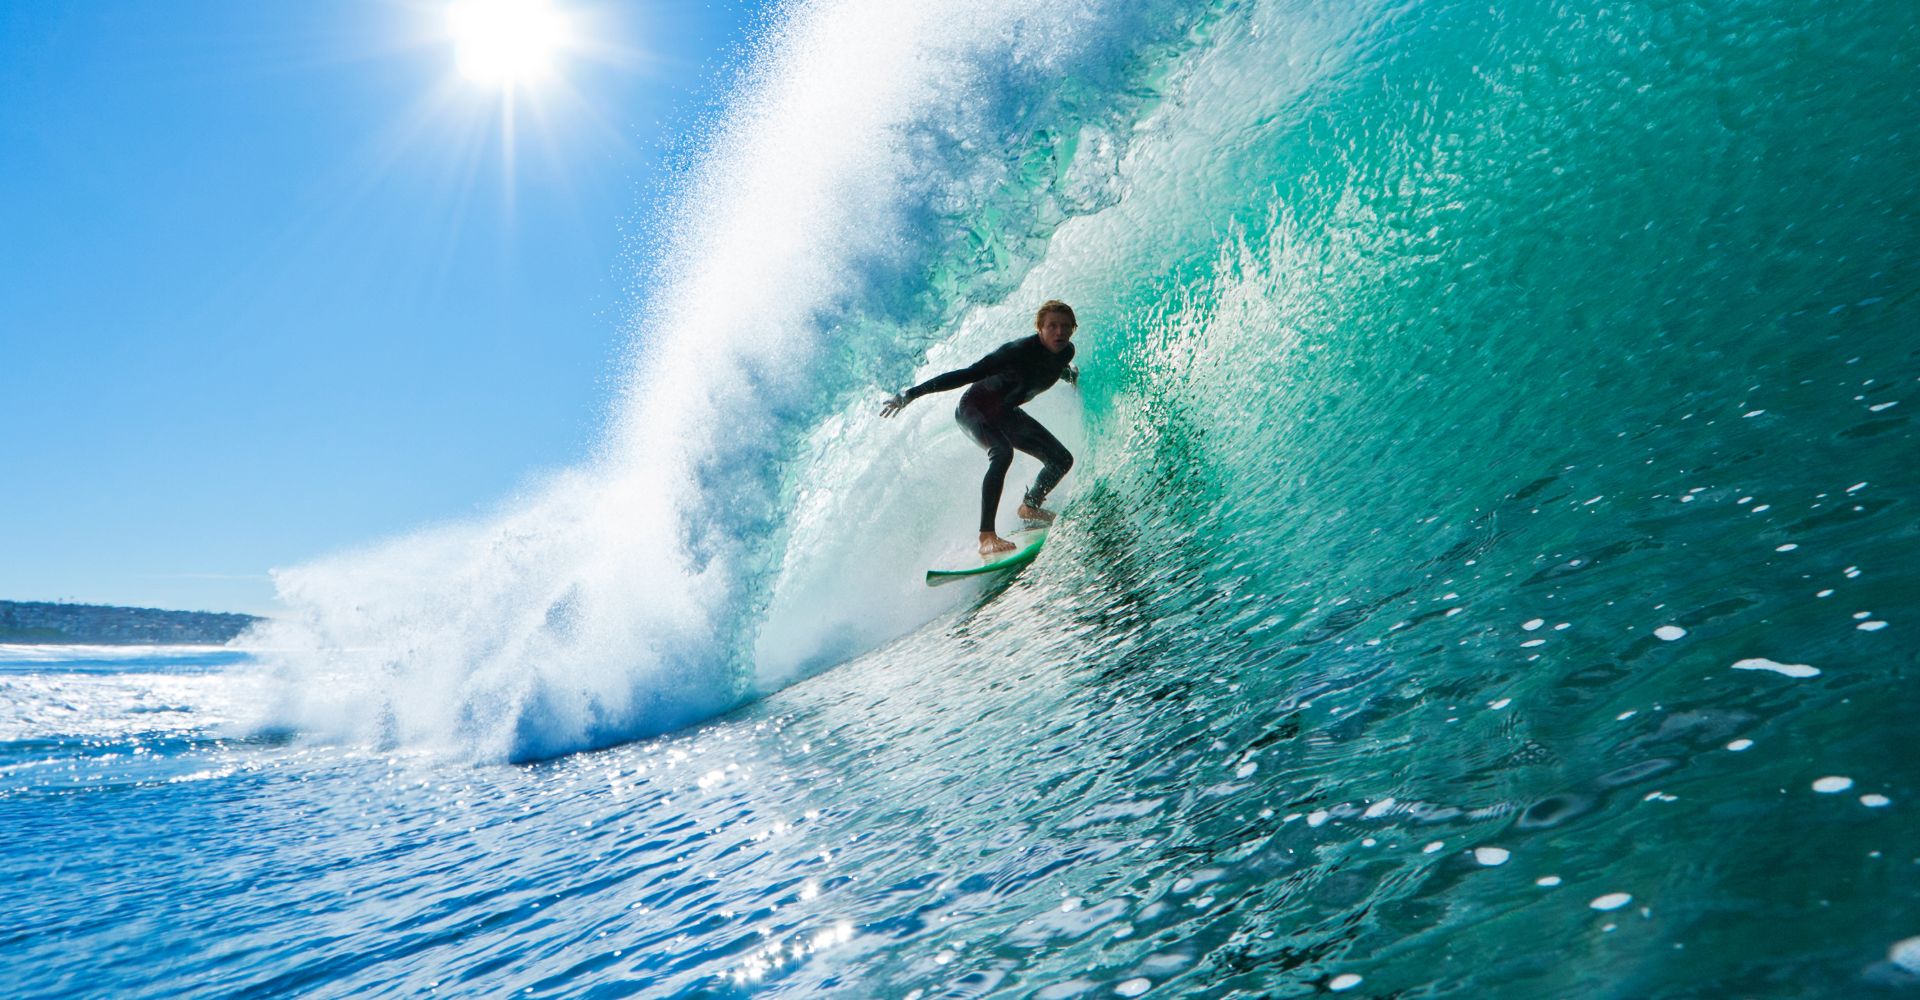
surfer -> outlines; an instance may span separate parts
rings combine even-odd
[[[1041,306],[1035,316],[1036,334],[1006,343],[971,366],[941,374],[890,398],[883,406],[882,416],[891,417],[920,396],[970,385],[956,408],[956,419],[971,438],[988,452],[989,465],[982,484],[978,548],[984,558],[1017,548],[994,530],[995,513],[1015,449],[1039,458],[1044,465],[1033,485],[1025,494],[1016,514],[1026,520],[1049,524],[1056,516],[1041,505],[1073,464],[1072,454],[1048,431],[1020,407],[1059,381],[1076,384],[1078,371],[1070,364],[1075,352],[1070,342],[1078,323],[1071,306],[1052,299]]]

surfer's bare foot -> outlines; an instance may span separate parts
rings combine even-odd
[[[1055,519],[1055,514],[1042,508],[1022,503],[1017,509],[1016,514],[1024,520],[1048,524],[1052,523]]]
[[[1013,543],[992,532],[980,532],[979,550],[982,557],[990,557],[1002,553],[1014,551],[1016,547]]]

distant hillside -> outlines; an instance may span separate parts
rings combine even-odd
[[[155,609],[57,603],[0,601],[0,643],[62,644],[225,644],[261,618],[244,614],[170,611]]]

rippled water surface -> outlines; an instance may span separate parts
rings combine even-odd
[[[189,719],[218,695],[169,690],[180,679],[239,684],[244,676],[145,661],[95,688],[94,718],[119,716],[118,732],[9,743],[0,819],[9,829],[0,911],[34,916],[5,933],[12,994],[225,992],[732,995],[959,995],[1302,994],[1360,975],[1362,990],[1418,995],[1846,995],[1874,984],[1911,989],[1911,975],[1885,959],[1920,889],[1909,764],[1896,752],[1911,712],[1897,698],[1871,697],[1872,632],[1835,644],[1817,678],[1731,668],[1709,616],[1655,614],[1650,597],[1569,610],[1567,627],[1513,607],[1480,609],[1448,578],[1376,609],[1346,604],[1290,623],[1273,621],[1230,583],[1182,588],[1169,568],[1120,589],[1072,539],[978,608],[740,712],[682,734],[530,766],[451,766],[437,758],[217,737]],[[7,681],[70,692],[77,681],[41,666]],[[1666,642],[1646,626],[1671,618],[1690,622],[1688,635]],[[1781,923],[1794,927],[1792,947],[1773,945]]]

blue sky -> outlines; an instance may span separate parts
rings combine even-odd
[[[0,348],[0,599],[74,601],[217,610],[273,611],[267,569],[485,509],[542,472],[583,460],[601,426],[632,315],[646,290],[635,283],[647,224],[762,15],[750,1],[557,4],[584,44],[557,56],[551,79],[518,91],[509,143],[499,91],[459,74],[443,3],[360,0],[276,4],[247,0],[90,0],[0,6]]]

